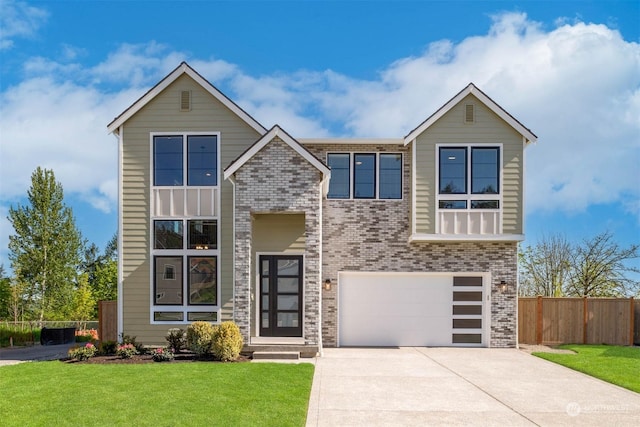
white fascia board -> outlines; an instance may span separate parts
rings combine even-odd
[[[120,126],[128,120],[139,111],[154,98],[163,91],[183,74],[187,74],[219,101],[239,117],[260,134],[262,135],[266,132],[265,128],[237,105],[223,94],[188,65],[185,61],[182,64],[150,90],[108,125],[107,129],[109,133],[118,133]]]
[[[229,179],[236,171],[276,137],[278,137],[322,173],[325,177],[330,176],[330,169],[304,148],[277,125],[276,125],[264,135],[239,158],[224,171],[224,179]]]
[[[409,242],[468,242],[475,241],[493,242],[508,241],[517,242],[524,241],[524,234],[513,234],[491,235],[456,235],[436,234],[414,233],[409,238]]]
[[[405,139],[401,138],[298,138],[297,141],[304,145],[318,144],[349,145],[403,145]]]

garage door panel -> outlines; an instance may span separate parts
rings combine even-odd
[[[461,321],[454,325],[457,304],[453,300],[468,301],[467,297],[476,302],[474,309],[461,309],[466,314],[482,315],[482,290],[460,288],[460,286],[478,286],[477,278],[456,278],[457,282],[454,289],[454,274],[434,275],[430,274],[376,273],[342,273],[339,278],[339,306],[338,315],[339,345],[344,346],[445,346],[467,341],[472,344],[476,344],[477,340],[476,334],[472,337],[466,334],[468,329],[460,330],[459,327],[477,326],[478,322]],[[461,295],[463,289],[473,292]],[[481,335],[482,329],[476,331]]]

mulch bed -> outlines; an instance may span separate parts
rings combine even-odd
[[[196,362],[225,363],[231,363],[248,362],[252,359],[241,354],[235,362],[221,362],[210,357],[206,358],[196,358],[192,353],[176,354],[175,359],[169,362],[154,362],[151,354],[138,355],[125,359],[114,355],[104,356],[96,356],[84,361],[78,361],[74,359],[66,358],[60,360],[64,362],[72,364],[135,364],[158,363],[187,363]]]

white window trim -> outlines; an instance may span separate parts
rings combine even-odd
[[[436,196],[435,207],[435,225],[436,235],[447,236],[441,233],[440,214],[441,211],[453,212],[453,211],[467,214],[472,212],[476,213],[485,212],[498,212],[498,235],[501,235],[503,231],[503,213],[504,205],[503,201],[504,175],[503,143],[441,143],[435,145],[435,171],[434,188]],[[499,192],[496,194],[474,194],[471,192],[472,178],[471,172],[472,164],[470,155],[472,148],[484,148],[499,148]],[[468,156],[466,160],[466,180],[467,192],[463,194],[440,194],[440,148],[467,148],[466,155]],[[497,200],[499,204],[499,209],[471,209],[471,202],[475,200]],[[440,202],[449,200],[467,200],[467,205],[466,209],[440,209]]]
[[[184,189],[209,188],[217,188],[215,202],[217,209],[218,216],[150,216],[149,233],[150,273],[149,300],[149,316],[150,324],[157,325],[183,325],[192,323],[188,318],[188,312],[216,312],[216,323],[221,323],[221,249],[221,224],[220,211],[222,174],[220,149],[221,145],[221,134],[217,131],[185,131],[183,132],[150,132],[149,147],[149,199],[153,207],[153,190],[160,188],[180,188]],[[217,186],[187,186],[187,153],[187,136],[210,135],[217,137]],[[183,186],[154,186],[154,171],[153,142],[155,136],[183,136]],[[217,276],[216,305],[188,305],[188,298],[188,258],[194,256],[215,256],[217,263],[216,270]],[[155,305],[155,256],[181,256],[183,260],[182,282],[183,296],[183,305]],[[198,249],[187,249],[188,220],[217,220],[217,248],[204,250]],[[174,221],[183,221],[183,249],[173,249],[169,250],[155,249],[155,220]],[[175,312],[182,313],[183,321],[158,321],[154,319],[154,312]]]
[[[329,198],[327,194],[327,200],[378,200],[388,202],[398,202],[404,200],[405,176],[404,172],[405,166],[405,157],[404,153],[397,151],[342,151],[328,151],[326,154],[326,161],[328,165],[328,155],[341,154],[349,154],[349,175],[350,179],[349,186],[349,198],[337,198],[335,197]],[[374,154],[376,163],[375,168],[375,197],[371,198],[356,198],[353,193],[354,185],[355,171],[353,166],[354,156],[356,154]],[[397,154],[401,156],[401,179],[400,198],[379,198],[380,181],[379,177],[380,173],[380,156],[385,154]]]

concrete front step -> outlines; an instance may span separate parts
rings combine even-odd
[[[292,351],[253,351],[253,359],[256,360],[299,360],[300,356],[300,352]]]
[[[256,352],[277,353],[297,352],[300,358],[312,358],[317,356],[318,352],[318,346],[302,345],[294,345],[272,344],[270,345],[245,345],[242,351],[243,355],[250,356]]]

